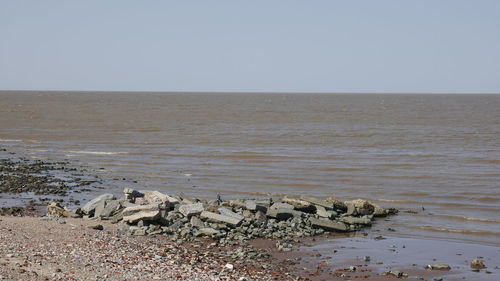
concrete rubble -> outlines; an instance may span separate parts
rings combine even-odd
[[[102,220],[109,220],[113,223],[120,223],[128,225],[130,235],[155,235],[159,234],[170,235],[173,240],[182,240],[189,241],[197,237],[210,237],[218,239],[220,243],[234,243],[255,238],[288,239],[312,236],[321,234],[325,232],[342,232],[357,231],[372,224],[375,217],[382,217],[397,213],[396,209],[385,209],[368,201],[360,199],[343,202],[333,197],[321,198],[307,196],[260,199],[243,199],[223,200],[219,198],[215,200],[204,200],[183,195],[169,195],[156,191],[139,191],[129,188],[125,188],[123,197],[117,199],[111,194],[103,194],[87,203],[82,209],[72,212],[54,204],[49,205],[47,215],[55,217],[74,216]]]

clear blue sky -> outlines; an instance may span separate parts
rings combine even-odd
[[[235,0],[221,1],[102,1],[0,0],[0,89],[48,90],[208,91],[348,92],[441,92],[500,93],[500,0],[395,0],[295,1],[291,0],[239,1]]]

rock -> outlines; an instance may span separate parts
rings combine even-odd
[[[233,207],[239,207],[246,208],[246,205],[245,200],[241,199],[232,199],[234,200],[229,200],[229,205]]]
[[[326,209],[330,209],[328,210],[334,209],[334,203],[329,201],[318,198],[307,196],[300,196],[300,199],[307,202],[311,203],[315,205],[320,206]]]
[[[350,215],[370,215],[374,213],[374,207],[369,201],[361,199],[355,199],[357,200],[349,201],[345,202],[348,208],[347,214]],[[353,212],[353,208],[354,206],[354,210]]]
[[[428,265],[427,264],[426,269],[437,270],[449,270],[452,268],[447,264],[437,264],[433,265]]]
[[[131,188],[126,188],[125,187],[124,192],[126,199],[131,200],[135,200],[135,198],[142,197],[144,197],[144,194]]]
[[[248,210],[252,211],[256,211],[257,206],[256,205],[255,201],[249,200],[247,201],[245,201],[245,208]]]
[[[357,217],[347,216],[346,217],[342,217],[337,220],[352,225],[356,224],[363,225],[371,225],[371,219],[366,216],[361,217]]]
[[[486,268],[486,267],[483,260],[479,259],[473,259],[470,263],[470,267],[475,270],[483,269]]]
[[[409,276],[405,273],[397,270],[390,270],[392,271],[388,271],[384,272],[384,275],[390,275],[394,276],[398,278],[406,277]]]
[[[328,197],[324,200],[333,204],[333,208],[336,210],[342,211],[346,211],[347,209],[347,205],[346,207],[345,203],[338,199],[334,197]]]
[[[266,206],[268,205],[258,204],[256,201],[252,200],[248,200],[246,201],[245,202],[245,207],[247,210],[254,211],[259,211],[266,212],[268,207]]]
[[[55,202],[51,202],[47,207],[47,212],[46,216],[55,218],[68,217],[74,218],[81,217],[77,214],[67,210],[60,205],[59,203]]]
[[[289,204],[293,206],[295,210],[298,210],[306,212],[314,212],[315,210],[315,206],[309,202],[303,200],[292,198],[285,197],[281,200],[285,203]]]
[[[243,210],[242,215],[247,218],[253,218],[254,216],[254,214],[249,210]]]
[[[310,221],[312,226],[314,227],[318,227],[328,231],[340,231],[342,232],[349,231],[349,228],[345,223],[332,221],[323,219],[319,219],[311,218],[308,220]]]
[[[125,208],[122,212],[123,217],[123,221],[131,223],[135,223],[141,220],[147,221],[151,221],[157,219],[160,214],[160,209],[157,203],[153,204],[145,205],[140,205],[132,207]]]
[[[86,204],[84,206],[82,209],[83,212],[87,214],[92,214],[99,203],[106,200],[111,200],[115,199],[114,195],[110,194],[103,194],[99,196],[90,201]]]
[[[316,208],[316,214],[321,217],[328,218],[330,219],[331,217],[331,213],[327,212],[327,211],[324,206],[317,205]]]
[[[267,213],[265,214],[269,217],[274,218],[281,220],[286,220],[292,217],[299,217],[299,218],[304,216],[304,213],[300,211],[298,211],[291,209],[269,209]]]
[[[258,211],[257,211],[255,215],[255,219],[258,221],[264,221],[266,218],[266,214],[264,212]]]
[[[160,214],[160,210],[155,210],[157,211],[142,211],[126,216],[123,217],[123,221],[130,223],[135,223],[141,220],[146,221],[152,221],[156,220],[159,216]]]
[[[290,204],[281,202],[277,202],[272,205],[271,205],[270,209],[295,209],[293,208],[295,207]]]
[[[228,224],[232,226],[238,226],[242,221],[242,219],[238,219],[231,216],[228,216],[214,213],[206,211],[203,211],[200,215],[200,217],[212,222],[221,222],[225,224]]]
[[[137,205],[130,207],[125,208],[122,212],[122,213],[124,217],[127,216],[134,214],[138,212],[145,211],[159,211],[160,209],[158,204],[156,203],[152,203],[154,204],[142,205]]]
[[[100,224],[96,224],[98,225],[93,225],[87,226],[88,228],[96,230],[102,230],[105,228]]]
[[[149,203],[161,203],[168,202],[167,195],[160,193],[162,192],[156,191],[141,191],[144,195],[144,199]]]
[[[97,206],[95,210],[94,217],[104,218],[108,218],[114,215],[117,210],[121,207],[120,201],[118,200],[104,200],[106,201],[101,201]]]
[[[240,220],[243,220],[244,218],[244,216],[238,214],[226,208],[222,207],[220,207],[219,209],[218,207],[218,212],[223,215],[230,216]]]
[[[194,216],[192,216],[190,222],[191,226],[198,228],[204,228],[205,226],[203,222],[204,221],[201,221],[198,217]]]
[[[218,235],[221,233],[217,230],[212,228],[204,227],[199,229],[199,233],[200,233],[207,236]]]
[[[195,203],[191,204],[179,205],[179,212],[183,214],[184,216],[189,217],[195,215],[197,215],[203,212],[205,208],[204,207],[202,203]]]
[[[117,223],[123,219],[123,213],[121,212],[119,212],[117,213],[111,217],[111,223]]]

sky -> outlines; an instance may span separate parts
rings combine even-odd
[[[115,91],[331,92],[446,93],[500,93],[500,0],[394,0],[296,1],[292,0],[164,1],[108,1],[0,0],[0,90],[60,90]]]

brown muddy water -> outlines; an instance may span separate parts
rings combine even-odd
[[[118,195],[124,186],[212,197],[217,193],[227,197],[260,196],[279,194],[305,194],[319,196],[335,196],[343,199],[366,198],[386,206],[399,208],[403,212],[383,224],[397,231],[390,234],[404,237],[439,238],[500,246],[500,95],[290,94],[186,93],[146,93],[14,92],[0,92],[0,147],[37,159],[74,161],[94,168],[104,177],[124,180],[122,184],[113,183],[105,188]]]

